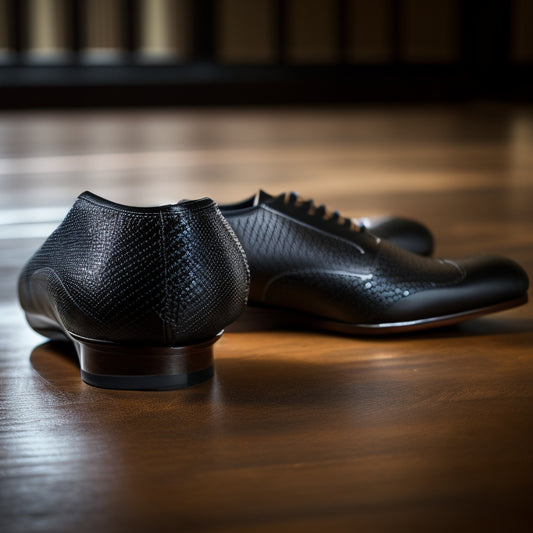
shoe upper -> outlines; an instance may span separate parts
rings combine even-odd
[[[62,223],[27,263],[19,277],[19,296],[22,307],[29,314],[45,317],[58,325],[61,330],[87,338],[113,342],[138,342],[162,345],[180,345],[198,342],[213,337],[240,315],[245,308],[249,286],[249,271],[242,247],[214,202],[208,198],[159,207],[145,208],[118,205],[86,192],[80,195]]]
[[[292,309],[338,321],[352,323],[377,323],[424,319],[429,317],[461,312],[493,304],[523,295],[528,289],[528,278],[522,268],[512,261],[503,258],[489,257],[457,261],[424,257],[408,252],[384,240],[336,212],[331,214],[323,206],[317,207],[310,201],[304,201],[292,192],[274,198],[267,195],[258,198],[254,205],[225,210],[224,214],[240,240],[246,252],[251,272],[250,303]]]
[[[376,217],[367,217],[353,221],[359,226],[363,226],[375,235],[411,252],[421,255],[428,256],[432,255],[434,248],[434,239],[432,234],[426,226],[416,220],[395,216],[380,216]],[[262,202],[268,203],[275,198],[264,191],[260,190],[258,193],[241,202],[219,206],[222,212],[226,216],[231,216],[232,212],[252,207]]]

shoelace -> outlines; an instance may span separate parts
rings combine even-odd
[[[324,204],[317,206],[312,199],[303,199],[295,192],[291,191],[283,194],[283,200],[286,205],[292,205],[292,206],[305,209],[308,215],[317,216],[326,221],[330,221],[339,225],[346,225],[350,230],[360,232],[365,229],[363,225],[360,225],[350,218],[344,217],[337,211],[329,211]]]

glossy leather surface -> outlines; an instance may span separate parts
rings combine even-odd
[[[413,295],[412,297],[403,299],[386,310],[382,315],[383,321],[410,320],[415,320],[420,316],[430,316],[437,310],[440,315],[444,315],[465,312],[471,309],[486,307],[518,297],[526,293],[528,286],[527,274],[517,263],[507,258],[495,256],[482,256],[463,259],[457,259],[453,261],[464,273],[464,277],[461,282],[447,287],[445,291],[433,288]]]
[[[118,205],[86,192],[79,197],[62,223],[24,267],[19,280],[20,303],[33,322],[43,327],[37,329],[53,338],[55,329],[86,338],[112,342],[136,342],[173,346],[199,342],[213,337],[241,314],[246,305],[249,283],[249,273],[243,249],[212,199],[205,199],[152,208],[137,208]]]
[[[264,197],[255,206],[224,212],[246,251],[251,271],[250,303],[275,308],[291,309],[336,321],[357,324],[375,324],[413,320],[424,320],[493,305],[522,296],[527,293],[528,279],[523,269],[511,260],[492,257],[466,259],[457,261],[424,257],[408,252],[380,238],[363,228],[355,228],[337,214],[329,216],[293,195],[282,195],[275,198]]]

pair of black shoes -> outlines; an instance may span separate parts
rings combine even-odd
[[[529,280],[523,269],[513,261],[498,257],[483,257],[454,260],[430,258],[434,244],[428,229],[412,220],[393,218],[353,221],[291,193],[272,197],[262,191],[242,203],[218,207],[210,198],[151,208],[130,207],[113,203],[86,192],[79,197],[64,220],[24,267],[19,280],[19,299],[31,327],[50,339],[72,341],[77,349],[83,381],[99,387],[123,389],[175,389],[198,383],[213,375],[213,345],[223,331],[245,311],[270,324],[317,328],[352,334],[386,334],[446,325],[526,303]]]

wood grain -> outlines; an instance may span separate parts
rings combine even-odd
[[[500,253],[514,258],[533,274],[533,111],[528,107],[476,104],[465,106],[326,110],[240,110],[0,114],[0,531],[7,532],[136,531],[298,532],[321,531],[530,531],[533,526],[533,307],[529,305],[454,327],[385,339],[357,338],[302,331],[266,331],[225,334],[215,346],[216,379],[183,391],[145,392],[102,390],[81,383],[75,354],[34,334],[25,324],[16,302],[16,273],[78,193],[86,188],[116,201],[146,205],[208,195],[221,202],[241,200],[261,186],[272,192],[294,189],[352,217],[391,212],[427,221],[437,237],[437,254]]]

